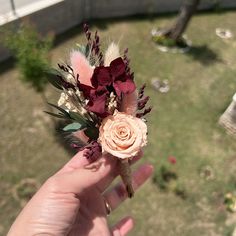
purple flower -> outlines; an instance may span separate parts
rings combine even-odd
[[[90,162],[94,162],[95,161],[101,156],[102,150],[101,146],[97,141],[93,141],[87,145],[84,149],[85,150],[84,155]]]

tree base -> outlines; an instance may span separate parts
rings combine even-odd
[[[155,29],[151,31],[152,39],[155,43],[156,44],[158,49],[163,52],[180,53],[185,53],[189,51],[192,44],[190,40],[188,40],[186,36],[181,37],[180,39],[176,40],[173,39],[168,36],[168,32],[165,30],[159,29],[155,30]]]

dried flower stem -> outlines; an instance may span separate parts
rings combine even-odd
[[[130,165],[127,159],[123,160],[119,160],[119,172],[124,184],[129,198],[132,198],[134,196],[134,192],[132,184],[132,177]]]

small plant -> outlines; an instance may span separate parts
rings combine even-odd
[[[163,164],[158,168],[154,174],[153,181],[161,190],[170,191],[174,193],[177,196],[183,199],[186,199],[187,197],[186,189],[185,188],[178,180],[178,176],[174,166],[175,166],[176,162],[176,158],[172,156],[170,156],[167,161],[169,162]]]
[[[175,187],[174,187],[173,191],[175,194],[177,196],[183,199],[186,199],[187,197],[187,193],[185,187],[179,183],[176,183]]]
[[[154,183],[157,184],[160,189],[165,190],[167,189],[169,184],[172,180],[176,180],[177,178],[177,174],[172,170],[165,165],[161,165],[159,169],[158,168],[154,175],[153,180]]]
[[[176,163],[176,161],[175,157],[172,157],[172,156],[168,158],[168,163],[166,163],[160,166],[156,171],[153,178],[153,182],[158,185],[159,188],[163,190],[165,190],[167,189],[169,184],[172,180],[176,180],[177,178],[177,174],[174,169],[173,167]]]
[[[224,203],[226,207],[226,209],[230,212],[236,212],[236,194],[234,193],[228,192],[230,193],[225,194],[224,199]]]
[[[49,51],[52,46],[53,39],[52,35],[50,35],[43,37],[37,32],[34,26],[28,23],[22,23],[17,31],[12,29],[8,29],[3,32],[4,37],[3,42],[6,47],[12,51],[15,58],[16,58],[17,64],[22,74],[22,79],[32,85],[36,91],[41,92],[43,91],[45,86],[47,82],[45,70],[46,72],[49,68]]]
[[[188,46],[187,42],[186,41],[183,37],[181,38],[177,41],[174,40],[165,36],[166,35],[153,35],[152,37],[154,42],[162,46],[168,47],[173,48],[171,47],[187,48]]]

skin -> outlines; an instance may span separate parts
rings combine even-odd
[[[106,236],[110,235],[117,236],[121,236],[126,235],[133,228],[134,224],[133,219],[129,216],[122,219],[113,227],[109,227],[107,220],[107,211],[104,202],[104,198],[113,211],[128,197],[124,187],[123,183],[119,183],[108,190],[107,189],[118,175],[117,158],[109,155],[104,155],[91,165],[88,160],[83,156],[83,152],[79,152],[61,169],[54,175],[47,180],[20,213],[11,227],[8,236],[27,236],[40,235],[63,236],[67,235],[72,236],[74,235],[89,236],[101,235]],[[133,187],[135,191],[139,187],[151,176],[153,168],[151,165],[145,164],[134,171],[132,178]],[[136,162],[141,157],[139,156],[132,160],[132,163]]]

